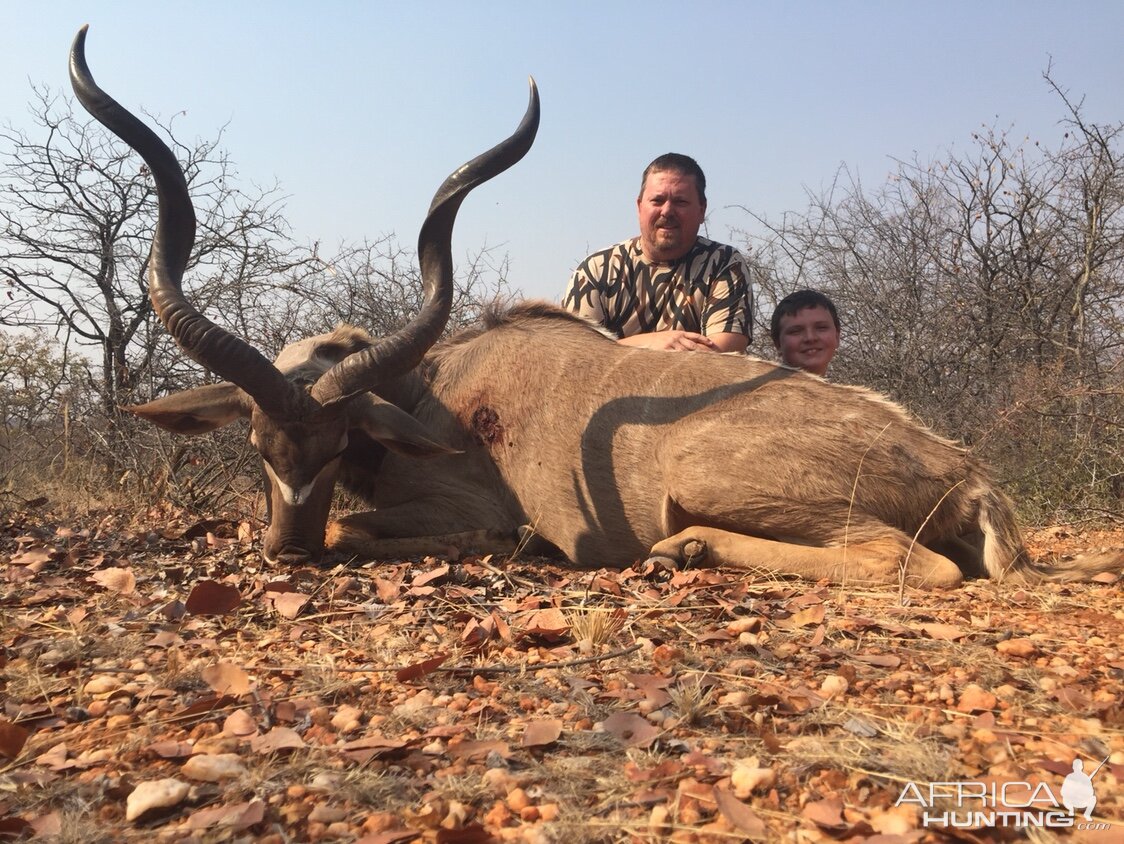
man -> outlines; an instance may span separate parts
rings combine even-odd
[[[752,332],[752,302],[748,267],[737,249],[698,236],[706,212],[705,177],[699,165],[688,156],[670,152],[657,158],[645,169],[637,202],[640,235],[590,255],[575,271],[562,300],[563,307],[591,319],[617,335],[621,344],[655,349],[745,352]]]
[[[771,337],[783,364],[802,369],[824,377],[839,344],[841,326],[836,308],[831,299],[818,291],[805,289],[797,291],[783,298],[774,311],[770,322]]]

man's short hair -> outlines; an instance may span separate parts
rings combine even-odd
[[[665,153],[652,161],[643,172],[641,187],[638,199],[642,199],[644,190],[648,176],[652,173],[670,171],[694,177],[699,196],[700,204],[705,206],[706,202],[705,195],[706,179],[702,169],[694,159],[686,155],[675,153]]]
[[[780,338],[780,320],[786,316],[794,316],[800,311],[808,308],[819,307],[825,308],[830,314],[837,331],[842,330],[836,307],[830,298],[819,291],[810,289],[802,289],[785,296],[778,304],[771,317],[770,332],[774,345],[779,346]]]

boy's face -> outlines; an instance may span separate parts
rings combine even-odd
[[[783,363],[823,376],[838,347],[839,333],[829,311],[821,305],[800,309],[792,316],[787,315],[780,318],[778,351]]]

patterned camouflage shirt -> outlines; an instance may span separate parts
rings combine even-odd
[[[687,255],[672,264],[650,263],[643,257],[640,238],[636,237],[590,255],[575,271],[562,300],[562,307],[586,317],[622,337],[665,330],[678,329],[709,335],[727,332],[752,335],[752,299],[748,267],[743,257],[735,248],[700,237]]]

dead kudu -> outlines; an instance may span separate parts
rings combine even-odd
[[[456,171],[439,189],[418,239],[426,302],[410,326],[379,340],[351,326],[292,344],[272,364],[249,345],[206,320],[184,299],[180,285],[194,236],[194,216],[182,171],[161,140],[96,86],[84,64],[82,31],[72,48],[71,75],[78,98],[91,113],[145,158],[159,189],[160,215],[149,271],[154,309],[185,352],[229,382],[174,394],[131,409],[169,430],[195,435],[246,417],[266,469],[273,514],[262,549],[270,561],[299,562],[320,558],[326,541],[334,549],[367,557],[398,556],[430,546],[495,541],[501,549],[527,523],[579,566],[625,566],[644,556],[850,582],[952,586],[968,575],[1024,580],[1075,579],[1124,566],[1124,550],[1049,567],[1028,558],[1009,503],[967,451],[927,430],[898,406],[870,391],[828,383],[814,376],[743,356],[651,351],[621,347],[581,320],[546,304],[526,304],[490,316],[482,326],[437,343],[448,317],[452,288],[450,238],[456,211],[468,191],[520,160],[532,143],[539,116],[535,89],[524,120],[510,138]],[[327,523],[332,494],[337,479],[376,508]]]

